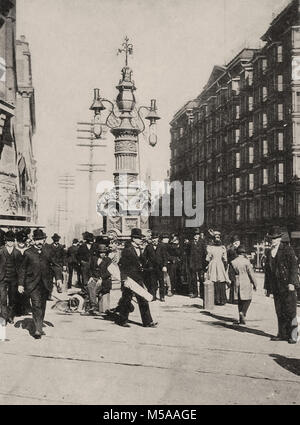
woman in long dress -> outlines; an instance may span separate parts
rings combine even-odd
[[[209,262],[208,269],[208,279],[214,283],[215,305],[225,305],[227,301],[226,292],[226,285],[230,284],[230,280],[226,271],[227,265],[227,254],[226,247],[222,243],[220,236],[220,232],[214,232],[214,236],[212,244],[207,247],[207,256],[205,260]]]

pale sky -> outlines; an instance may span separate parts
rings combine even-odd
[[[165,178],[169,167],[169,124],[175,112],[188,100],[195,98],[202,90],[215,64],[222,65],[227,62],[244,47],[258,47],[260,37],[267,29],[274,14],[290,1],[287,0],[45,0],[17,0],[17,36],[24,34],[31,45],[33,82],[35,88],[37,129],[33,142],[35,155],[38,162],[39,196],[39,221],[46,223],[48,216],[52,214],[59,196],[57,185],[57,176],[66,172],[76,173],[77,162],[87,162],[89,149],[76,147],[76,122],[89,120],[93,87],[99,87],[102,96],[114,100],[117,94],[116,88],[124,62],[123,57],[116,54],[126,34],[134,45],[134,54],[129,61],[137,89],[135,93],[138,105],[148,106],[152,97],[157,99],[158,113],[163,118],[159,121],[158,144],[155,148],[150,148],[142,137],[140,141],[142,171],[151,168],[152,179],[159,180]],[[73,208],[76,221],[85,220],[88,182],[88,173],[78,173]],[[95,175],[95,187],[98,179],[111,179],[114,169],[113,140],[110,134],[106,141],[108,147],[96,149],[95,163],[107,163],[106,173]]]

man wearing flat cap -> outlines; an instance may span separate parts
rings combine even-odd
[[[139,286],[144,287],[144,272],[143,268],[144,260],[141,246],[143,237],[141,229],[137,228],[131,229],[131,240],[122,251],[121,257],[119,263],[121,275],[121,281],[124,282],[128,277],[134,280]],[[134,294],[131,289],[123,286],[122,291],[122,296],[118,303],[119,319],[115,321],[119,326],[129,327],[128,322],[129,313],[132,311],[132,306],[131,301]],[[151,315],[148,301],[136,294],[136,298],[139,306],[142,322],[144,327],[156,327],[157,323],[153,322]]]
[[[34,338],[39,339],[45,334],[42,327],[46,309],[46,304],[49,294],[52,290],[53,282],[52,277],[54,273],[55,278],[59,285],[61,285],[62,277],[62,273],[61,269],[54,259],[52,252],[44,246],[45,241],[47,236],[40,228],[33,231],[33,245],[24,252],[24,258],[20,266],[19,281],[19,285],[18,290],[21,294],[25,292],[30,298],[32,306],[32,315],[35,328],[33,334]]]
[[[278,332],[277,336],[271,339],[275,341],[287,341],[291,344],[297,343],[297,298],[296,291],[299,287],[297,259],[293,249],[289,244],[283,242],[282,238],[283,233],[279,226],[274,226],[269,234],[269,236],[272,242],[271,249],[266,252],[265,275],[264,287],[267,295],[273,294],[274,302],[278,323]]]
[[[5,246],[0,249],[0,293],[1,315],[6,322],[13,323],[16,312],[16,302],[17,288],[20,270],[20,265],[22,260],[22,256],[19,251],[15,247],[15,234],[11,231],[7,231],[4,236],[5,242]]]

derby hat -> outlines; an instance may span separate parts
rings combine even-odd
[[[279,226],[273,226],[270,231],[268,235],[271,239],[276,239],[282,237],[283,234]]]
[[[16,234],[16,238],[17,242],[21,243],[25,243],[27,241],[28,237],[28,235],[23,231],[18,231]]]
[[[75,244],[77,244],[79,242],[77,238],[74,238],[72,243]]]
[[[232,244],[233,243],[239,241],[240,241],[240,237],[238,235],[234,235],[231,239]]]
[[[46,239],[47,237],[45,233],[40,229],[35,229],[33,232],[33,234],[32,239],[35,240],[39,240]]]
[[[6,232],[5,235],[5,241],[15,241],[16,237],[14,232],[10,230]]]
[[[151,237],[152,239],[157,238],[159,238],[159,232],[157,231],[152,231],[151,233]]]
[[[131,231],[131,238],[141,239],[145,236],[142,233],[141,229],[139,228],[133,228]]]
[[[62,238],[56,233],[54,233],[53,237],[52,235],[52,240],[54,241],[58,241]]]
[[[165,232],[161,234],[161,238],[163,239],[168,238],[169,240],[169,234]]]
[[[93,242],[94,238],[94,235],[92,233],[88,232],[84,232],[82,235],[84,240],[88,242]]]

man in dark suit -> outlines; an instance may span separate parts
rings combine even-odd
[[[145,283],[149,292],[153,297],[154,302],[157,298],[157,294],[158,284],[160,277],[160,273],[161,269],[160,264],[160,259],[157,255],[157,250],[159,243],[159,235],[157,231],[153,231],[151,237],[151,241],[147,245],[144,251],[143,260],[144,258],[144,266],[143,264],[144,269]],[[164,284],[162,278],[162,298],[164,298]]]
[[[17,315],[21,316],[24,315],[28,315],[31,311],[31,307],[29,298],[27,295],[23,294],[21,295],[17,290],[17,296],[16,311]],[[28,237],[29,233],[25,229],[17,232],[16,233],[16,249],[21,253],[22,257],[22,262],[24,258],[24,253],[28,248],[26,244]]]
[[[72,281],[74,269],[77,274],[77,282],[80,287],[81,285],[81,279],[80,268],[78,262],[77,255],[79,247],[79,243],[78,239],[74,238],[72,245],[68,248],[67,253],[67,259],[69,276],[68,281],[68,288],[70,289],[72,286]]]
[[[90,261],[93,255],[97,253],[95,251],[94,240],[94,236],[92,233],[87,232],[83,233],[84,243],[78,247],[77,258],[78,262],[80,265],[82,276],[82,280],[83,288],[87,288],[88,281],[91,276],[90,267]]]
[[[40,339],[44,333],[42,327],[45,314],[47,298],[52,289],[53,283],[52,279],[53,273],[58,284],[61,285],[62,275],[61,269],[54,259],[51,251],[50,251],[44,247],[46,236],[41,229],[36,229],[33,233],[33,244],[24,254],[24,258],[21,264],[19,276],[19,285],[18,289],[21,294],[25,292],[31,299],[33,320],[35,327],[35,331],[33,335],[36,339]]]
[[[129,277],[135,281],[140,286],[144,287],[143,261],[144,261],[141,248],[143,235],[142,234],[141,229],[135,228],[131,232],[131,242],[127,243],[126,247],[123,249],[119,263],[122,283]],[[129,327],[128,323],[128,318],[129,314],[132,310],[132,306],[131,302],[133,295],[132,290],[123,286],[122,289],[122,296],[118,304],[119,319],[115,321],[119,326]],[[142,322],[144,327],[156,327],[158,324],[153,322],[151,315],[148,301],[140,296],[136,295],[136,298],[139,306]]]
[[[204,294],[204,272],[206,265],[206,260],[205,262],[206,254],[206,249],[205,244],[203,239],[200,239],[200,230],[196,228],[193,240],[190,246],[190,269],[191,271],[190,286],[189,290],[191,298],[198,298],[198,288],[197,279],[200,283],[200,297],[203,298]]]
[[[20,266],[22,259],[21,253],[14,247],[15,239],[15,235],[12,231],[8,231],[5,235],[5,246],[0,249],[0,292],[1,314],[6,322],[13,323],[16,312],[17,290]],[[7,298],[8,296],[9,304],[7,302]]]
[[[297,342],[297,328],[297,298],[296,291],[299,287],[298,269],[296,256],[292,247],[282,241],[283,234],[281,230],[278,226],[274,226],[269,236],[272,240],[271,249],[266,252],[265,275],[264,287],[267,295],[273,294],[275,307],[278,323],[278,332],[277,336],[272,338],[273,341],[278,341],[287,340],[291,345]]]
[[[56,266],[60,268],[59,272],[66,272],[67,270],[67,261],[65,247],[61,244],[59,242],[61,238],[56,232],[52,237],[53,242],[50,246],[52,250],[52,256],[55,262],[58,266]],[[62,292],[62,288],[56,283],[58,292]],[[54,273],[54,277],[55,279],[55,275]]]
[[[168,296],[174,295],[177,291],[180,283],[181,275],[180,271],[181,261],[181,253],[179,240],[178,235],[173,235],[168,245],[168,250],[169,260],[167,269],[170,279],[171,287],[171,291]]]

